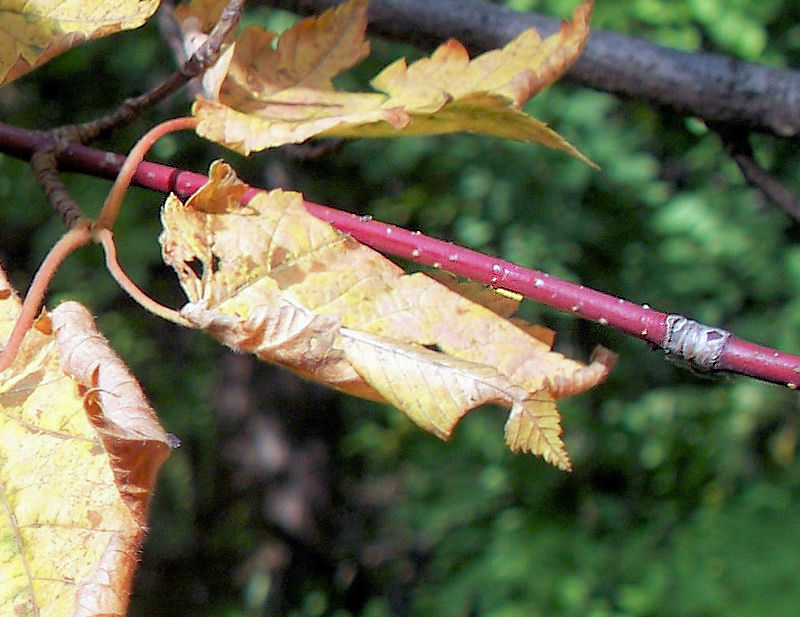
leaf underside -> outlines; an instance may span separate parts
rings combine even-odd
[[[563,443],[556,398],[588,389],[603,380],[613,362],[613,355],[602,350],[589,367],[551,351],[552,333],[546,329],[505,317],[510,313],[508,297],[501,303],[482,301],[477,293],[470,292],[471,299],[422,273],[407,274],[386,258],[307,213],[299,193],[276,191],[257,194],[246,206],[239,203],[246,188],[225,163],[212,163],[210,183],[185,203],[170,195],[161,214],[164,228],[161,238],[164,260],[175,269],[189,300],[181,312],[194,324],[231,347],[289,367],[301,375],[349,393],[395,405],[420,426],[446,440],[464,413],[488,401],[510,407],[505,439],[513,451],[534,452],[564,470],[571,465]]]

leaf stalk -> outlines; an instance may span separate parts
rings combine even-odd
[[[0,354],[0,372],[11,366],[16,356],[23,338],[32,325],[40,309],[44,296],[51,281],[60,264],[75,250],[89,243],[92,239],[90,219],[82,218],[56,242],[38,269],[24,300],[20,314],[13,328],[5,347]]]
[[[129,295],[135,301],[146,310],[164,319],[185,327],[195,327],[177,311],[155,301],[142,291],[126,274],[118,262],[116,248],[112,233],[109,229],[100,227],[93,230],[93,239],[103,247],[107,269],[115,280]]]

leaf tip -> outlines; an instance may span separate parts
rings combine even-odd
[[[561,436],[562,432],[559,414],[555,407],[555,401],[544,392],[538,392],[533,398],[521,403],[514,403],[505,426],[505,440],[512,452],[530,453],[540,456],[548,463],[564,471],[572,471],[572,463]]]
[[[549,391],[556,398],[560,398],[583,392],[603,382],[615,365],[617,360],[617,354],[601,346],[597,346],[590,357],[590,364],[579,368],[568,375],[560,375],[550,378],[547,385]]]

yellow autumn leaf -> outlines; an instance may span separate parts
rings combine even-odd
[[[25,338],[13,365],[0,374],[0,606],[0,614],[18,617],[73,617],[120,616],[126,614],[130,590],[147,519],[147,505],[159,467],[169,454],[168,437],[160,426],[137,383],[98,332],[88,311],[76,302],[67,302],[41,317]],[[0,270],[0,340],[7,339],[21,305]]]
[[[494,288],[472,281],[460,281],[453,275],[444,271],[427,273],[428,276],[441,283],[458,294],[472,301],[485,307],[502,317],[507,318],[518,327],[526,332],[531,336],[545,343],[548,347],[552,347],[555,341],[555,332],[547,327],[536,324],[531,324],[523,320],[511,318],[517,310],[522,298],[519,294],[500,288]]]
[[[364,137],[436,134],[464,131],[539,143],[563,150],[591,165],[582,154],[546,125],[519,110],[529,98],[558,78],[579,56],[588,37],[592,0],[585,0],[557,33],[543,40],[534,29],[525,31],[502,49],[490,51],[471,60],[464,46],[452,39],[438,48],[432,55],[407,66],[403,59],[391,64],[372,80],[372,86],[382,93],[350,93],[333,91],[330,80],[340,71],[358,62],[368,50],[363,40],[367,0],[352,0],[315,18],[304,19],[281,36],[276,50],[271,47],[274,34],[256,27],[248,28],[225,53],[220,66],[213,68],[216,79],[206,98],[200,96],[192,108],[198,120],[198,133],[242,153],[305,140],[311,137]]]
[[[446,439],[465,412],[491,401],[511,408],[505,438],[513,451],[531,451],[564,470],[571,465],[561,437],[561,425],[554,399],[590,388],[604,379],[613,362],[613,354],[600,349],[589,367],[551,351],[549,331],[503,317],[509,305],[471,300],[422,273],[406,274],[391,261],[306,212],[301,195],[291,192],[258,193],[245,207],[237,203],[243,187],[226,164],[212,164],[209,184],[184,203],[170,195],[161,214],[164,228],[161,238],[164,260],[175,269],[189,300],[181,312],[189,321],[231,347],[289,367],[301,375],[358,396],[394,404],[424,429]]]
[[[60,0],[2,0],[0,4],[0,85],[10,82],[63,52],[88,40],[103,37],[119,31],[139,27],[152,15],[159,5],[159,0],[88,0],[84,2],[67,2]]]

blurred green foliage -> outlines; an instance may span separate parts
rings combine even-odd
[[[224,372],[232,357],[205,337],[164,324],[133,306],[101,268],[99,254],[88,247],[69,259],[54,283],[51,299],[77,298],[98,314],[100,326],[146,387],[167,428],[184,442],[164,468],[132,615],[192,614],[200,617],[437,615],[441,617],[599,617],[791,615],[800,603],[800,590],[794,580],[800,560],[800,478],[797,395],[740,377],[707,379],[670,364],[640,342],[528,302],[523,315],[559,330],[559,350],[584,358],[598,342],[620,353],[619,363],[606,385],[562,404],[567,443],[575,462],[575,473],[561,474],[536,459],[508,454],[502,442],[502,416],[485,409],[469,415],[448,445],[420,432],[395,410],[318,391],[267,366],[252,370],[248,421],[284,421],[289,442],[308,460],[306,444],[323,443],[328,456],[324,488],[330,497],[316,535],[287,530],[269,515],[281,477],[258,478],[258,466],[235,456],[250,424],[225,420],[220,402],[236,386]],[[662,115],[641,104],[559,83],[532,101],[527,110],[552,126],[603,167],[598,173],[563,155],[536,146],[465,136],[351,142],[319,160],[294,160],[282,151],[242,160],[226,153],[247,180],[262,186],[284,179],[309,198],[413,228],[670,312],[681,312],[765,344],[800,353],[800,255],[798,226],[746,184],[722,149],[719,137],[696,120]],[[153,24],[71,52],[0,92],[3,121],[39,128],[92,118],[154,83],[173,66]],[[710,50],[777,66],[796,66],[800,60],[800,10],[795,0],[633,0],[598,3],[594,24],[688,50]],[[0,256],[21,289],[60,230],[22,163],[0,156]],[[168,305],[182,303],[173,275],[161,265],[157,243],[159,196],[133,190],[117,227],[121,259],[135,280]],[[756,157],[800,193],[796,142],[756,137]],[[175,136],[154,153],[174,164],[199,171],[222,152],[186,136]],[[397,55],[419,56],[420,51],[378,39],[373,56],[342,82],[355,88]],[[102,145],[122,152],[156,119],[186,113],[188,101],[177,97]],[[98,211],[107,182],[70,176],[69,185],[89,213]],[[567,16],[575,0],[507,0],[508,7]],[[257,18],[286,26],[287,15],[261,10]],[[297,485],[301,464],[280,472]],[[262,443],[260,457],[277,451]]]

